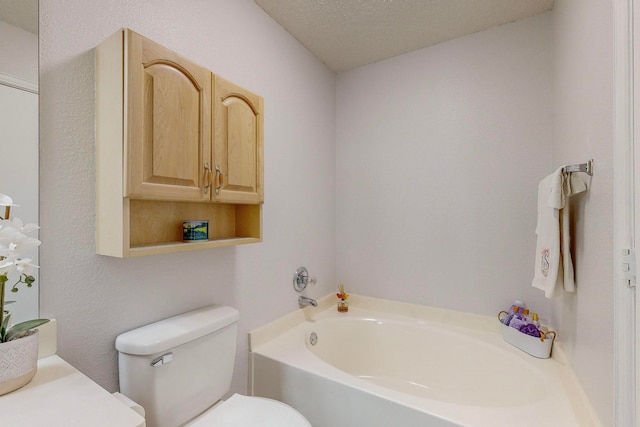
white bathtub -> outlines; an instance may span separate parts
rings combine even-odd
[[[562,427],[599,425],[572,373],[557,357],[562,355],[559,348],[554,348],[554,358],[541,360],[533,358],[503,341],[495,318],[460,313],[357,296],[351,296],[349,314],[338,313],[333,304],[297,311],[250,334],[252,394],[282,400],[301,411],[315,427],[323,427],[528,426]],[[317,338],[314,346],[310,337],[313,332]]]

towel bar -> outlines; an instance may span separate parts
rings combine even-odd
[[[563,168],[563,172],[584,172],[588,174],[589,176],[593,176],[593,159],[590,159],[589,161],[585,163],[572,165],[568,165]]]

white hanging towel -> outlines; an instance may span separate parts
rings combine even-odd
[[[586,185],[582,179],[572,173],[564,173],[562,167],[542,180],[538,186],[538,215],[536,231],[537,237],[534,278],[531,285],[544,291],[547,298],[559,296],[564,291],[575,292],[574,273],[570,250],[569,216],[567,200],[569,196],[586,190]]]

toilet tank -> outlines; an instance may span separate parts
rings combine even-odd
[[[235,308],[223,306],[209,306],[150,324],[119,335],[116,340],[116,348],[119,353],[119,370],[120,392],[142,405],[145,410],[147,427],[176,427],[196,416],[218,401],[229,391],[235,359],[237,322],[240,315]]]

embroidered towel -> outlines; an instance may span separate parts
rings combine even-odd
[[[534,278],[531,285],[544,291],[547,298],[558,296],[564,291],[573,292],[575,287],[570,249],[569,218],[567,200],[569,196],[586,190],[586,185],[580,178],[571,173],[564,173],[562,166],[541,181],[538,186],[538,217],[536,229],[537,240]]]

